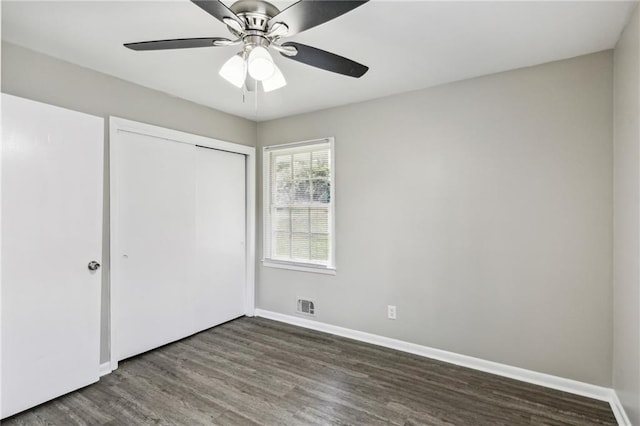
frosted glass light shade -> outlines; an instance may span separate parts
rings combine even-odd
[[[285,79],[282,73],[278,67],[274,63],[274,71],[272,76],[262,81],[262,84],[264,92],[270,92],[285,86],[287,84]]]
[[[246,75],[246,71],[245,64],[243,58],[239,55],[235,55],[228,60],[227,60],[220,70],[218,74],[230,83],[239,88],[243,86],[245,79]]]
[[[271,57],[267,49],[261,46],[256,46],[251,51],[248,58],[248,72],[251,77],[258,81],[262,81],[271,77],[275,71],[275,66]]]

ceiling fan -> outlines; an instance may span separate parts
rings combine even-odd
[[[207,47],[242,46],[242,50],[225,62],[219,73],[224,79],[239,88],[244,86],[251,91],[257,87],[257,82],[261,82],[265,93],[286,86],[286,80],[269,53],[270,48],[280,53],[283,57],[325,70],[352,77],[359,78],[368,71],[368,67],[346,58],[326,51],[296,42],[280,42],[281,38],[289,37],[329,21],[346,13],[369,1],[367,0],[301,0],[281,11],[273,5],[263,0],[239,0],[229,7],[218,0],[190,0],[196,5],[226,25],[235,39],[215,37],[176,39],[149,41],[123,44],[127,48],[138,51]]]

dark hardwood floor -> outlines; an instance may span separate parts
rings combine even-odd
[[[119,368],[96,383],[3,421],[2,425],[136,425],[140,424],[183,425],[445,425],[611,425],[617,423],[607,403],[590,399],[334,336],[259,318],[241,318],[120,363]]]

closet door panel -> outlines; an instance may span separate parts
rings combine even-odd
[[[241,316],[245,313],[246,254],[245,243],[246,179],[244,155],[206,148],[197,147],[196,203],[197,241],[197,259],[196,298],[194,311],[197,328],[201,330]]]
[[[117,298],[116,327],[117,359],[123,359],[181,338],[193,333],[192,303],[195,263],[196,204],[195,181],[196,177],[195,146],[145,135],[122,131],[118,138],[116,150],[116,172],[118,201],[118,239],[114,262],[116,284],[113,297]]]

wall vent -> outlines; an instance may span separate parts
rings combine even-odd
[[[299,298],[297,300],[297,308],[296,312],[299,313],[307,315],[315,316],[315,302],[311,300]]]

